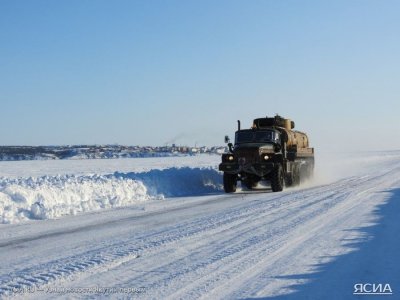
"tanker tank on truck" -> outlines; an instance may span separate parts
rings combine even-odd
[[[305,133],[293,130],[295,126],[294,122],[277,115],[274,117],[267,117],[254,119],[251,129],[240,129],[240,121],[238,121],[238,129],[235,134],[235,139],[234,144],[230,143],[228,135],[224,138],[229,147],[229,152],[222,154],[222,162],[219,166],[219,170],[223,172],[223,182],[225,192],[232,193],[236,191],[238,181],[241,181],[242,185],[249,189],[255,188],[259,182],[264,180],[270,182],[271,188],[273,192],[277,192],[282,191],[285,186],[295,186],[312,176],[314,168],[314,149],[309,147],[309,141],[308,137]]]

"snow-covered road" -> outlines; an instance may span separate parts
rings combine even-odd
[[[400,204],[400,154],[396,153],[374,163],[365,164],[355,172],[348,171],[346,176],[330,176],[332,180],[278,193],[260,190],[250,192],[244,191],[228,195],[217,191],[202,195],[141,202],[134,205],[104,209],[56,219],[0,225],[0,296],[22,298],[86,298],[191,299],[247,299],[251,298],[302,299],[355,299],[354,283],[389,283],[394,295],[400,293],[400,280],[399,261],[400,245],[398,241]]]

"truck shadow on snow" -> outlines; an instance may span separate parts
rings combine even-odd
[[[165,197],[182,197],[197,196],[223,193],[222,175],[216,170],[212,168],[194,168],[185,167],[181,168],[171,168],[160,170],[157,169],[146,172],[136,173],[132,172],[128,173],[123,173],[117,172],[112,175],[118,178],[136,180],[142,182],[146,188],[149,195],[155,196],[162,195]]]
[[[283,295],[270,297],[248,298],[249,299],[265,299],[282,300],[287,299],[291,300],[306,299],[375,299],[383,297],[378,295],[354,295],[355,284],[382,284],[383,287],[388,283],[393,293],[392,297],[385,295],[391,299],[397,299],[400,292],[400,266],[399,262],[400,242],[398,237],[400,230],[400,187],[388,191],[391,195],[385,203],[377,207],[373,213],[373,217],[377,217],[374,225],[355,229],[361,238],[348,241],[347,246],[352,252],[342,255],[330,257],[330,262],[315,266],[317,271],[307,274],[296,274],[271,278],[271,280],[280,279],[301,282],[287,287],[293,291]],[[371,289],[371,285],[367,287]]]

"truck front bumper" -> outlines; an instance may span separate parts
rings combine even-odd
[[[259,163],[253,164],[241,165],[237,163],[221,163],[219,166],[219,170],[230,174],[234,174],[245,173],[252,174],[256,175],[260,177],[263,177],[268,174],[275,168],[277,164],[272,162],[266,162],[264,163]]]

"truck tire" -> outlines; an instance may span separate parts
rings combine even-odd
[[[237,175],[233,174],[224,173],[223,175],[223,179],[224,191],[227,193],[233,193],[236,191],[237,183]]]
[[[287,176],[286,177],[285,186],[288,187],[292,186],[294,183],[294,174],[293,172],[291,173]]]
[[[297,163],[293,168],[291,173],[286,177],[286,186],[289,187],[294,187],[299,185],[300,183],[300,167]]]
[[[293,186],[297,186],[300,185],[301,181],[300,174],[300,166],[298,165],[296,165],[294,169],[293,180]]]
[[[272,171],[271,178],[271,187],[273,192],[278,192],[283,190],[284,184],[284,177],[283,170],[281,165],[279,165]]]

